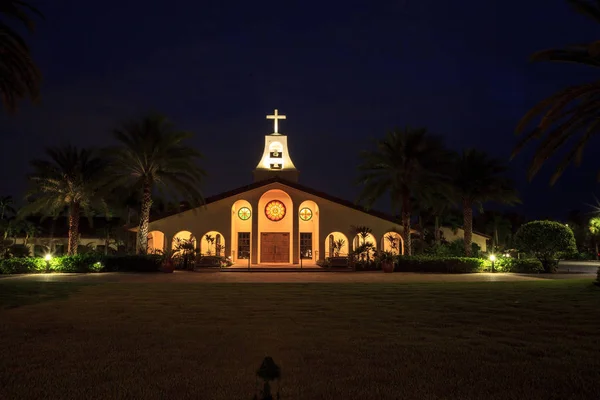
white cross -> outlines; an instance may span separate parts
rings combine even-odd
[[[286,116],[284,115],[279,115],[277,109],[275,109],[273,115],[267,115],[266,118],[269,119],[273,119],[274,121],[274,133],[278,133],[278,120],[281,119],[286,119]]]

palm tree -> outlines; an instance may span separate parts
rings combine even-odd
[[[488,221],[486,225],[486,231],[491,234],[492,238],[492,252],[496,251],[496,249],[501,243],[505,243],[506,239],[511,233],[512,225],[510,221],[501,215],[497,213],[493,213]]]
[[[19,213],[22,216],[40,213],[46,216],[55,216],[64,210],[68,210],[69,220],[68,245],[67,255],[73,255],[77,253],[79,237],[79,222],[82,211],[91,219],[94,209],[102,208],[106,210],[106,204],[103,199],[102,192],[105,181],[103,177],[105,162],[95,154],[94,150],[82,149],[70,146],[59,148],[49,148],[45,151],[49,159],[36,159],[31,162],[34,172],[28,176],[32,186],[25,198],[29,203],[22,208]]]
[[[454,205],[453,202],[454,195],[451,188],[449,188],[442,192],[433,192],[427,195],[422,201],[425,211],[428,216],[433,218],[434,226],[434,240],[437,245],[441,244],[441,225],[450,212]]]
[[[197,150],[185,145],[184,141],[193,135],[188,132],[180,131],[175,129],[174,125],[163,116],[158,114],[151,114],[139,120],[127,122],[114,131],[115,138],[120,142],[120,146],[109,149],[111,172],[115,185],[130,187],[137,191],[141,194],[141,209],[139,217],[139,226],[137,238],[137,251],[143,254],[147,253],[148,228],[153,192],[156,188],[164,190],[169,195],[173,196],[182,195],[195,205],[201,205],[205,201],[199,188],[205,173],[196,163],[202,156]]]
[[[28,242],[36,237],[41,231],[39,227],[35,224],[30,221],[24,219],[21,223],[20,227],[21,231],[24,235],[23,245],[27,246]]]
[[[393,211],[400,209],[405,241],[405,248],[408,255],[412,255],[411,232],[411,197],[419,200],[425,197],[427,193],[443,191],[448,181],[447,173],[451,154],[446,148],[441,138],[428,134],[425,128],[415,129],[406,128],[405,130],[389,132],[383,139],[376,141],[377,150],[361,153],[362,162],[359,168],[361,175],[358,182],[363,186],[359,199],[369,207],[378,199],[387,194],[391,196]]]
[[[499,202],[507,204],[513,204],[519,201],[513,182],[503,175],[507,170],[506,165],[500,161],[489,157],[486,153],[472,149],[463,151],[456,161],[453,184],[455,192],[462,205],[465,254],[470,257],[472,250],[473,206],[477,205],[482,212],[484,202]]]
[[[14,207],[13,206],[13,200],[12,196],[3,196],[1,197],[0,198],[0,220],[4,219],[7,213],[16,213],[16,211]]]
[[[597,261],[599,257],[598,240],[600,236],[600,217],[594,217],[590,219],[589,224],[589,228],[591,235],[592,233],[594,243],[595,245],[595,257]]]
[[[14,113],[17,108],[17,102],[22,99],[28,97],[34,101],[38,99],[41,76],[31,57],[29,48],[21,36],[4,22],[0,20],[0,48],[2,48],[2,57],[0,61],[0,90],[5,108],[9,112]],[[29,4],[21,0],[0,0],[0,13],[8,20],[17,20],[24,24],[30,32],[34,31],[35,25],[29,14],[33,13],[42,16],[38,10]]]
[[[550,181],[551,185],[555,183],[570,163],[580,164],[585,146],[592,136],[600,133],[600,81],[596,81],[566,88],[541,101],[528,112],[521,120],[516,129],[517,134],[521,133],[534,118],[541,116],[541,122],[518,143],[513,152],[513,158],[531,140],[544,138],[538,147],[528,171],[528,178],[532,179],[546,161],[567,142],[575,137],[580,136],[574,146],[560,162]],[[569,62],[587,65],[593,67],[600,67],[600,41],[595,41],[588,44],[579,44],[560,49],[553,49],[537,52],[532,57],[532,61]],[[567,0],[577,11],[600,23],[600,0]]]

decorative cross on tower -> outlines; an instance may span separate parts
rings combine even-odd
[[[274,133],[278,133],[278,120],[281,119],[286,119],[286,116],[284,115],[279,115],[277,109],[275,109],[273,115],[268,115],[267,114],[266,119],[273,119],[274,121]]]

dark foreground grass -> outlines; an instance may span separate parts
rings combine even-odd
[[[0,283],[0,309],[5,309],[57,299],[66,298],[77,290],[84,285],[76,285],[65,283],[41,282],[34,283],[10,282],[5,281]]]
[[[283,369],[281,399],[600,399],[600,289],[593,286],[590,280],[507,283],[385,284],[104,284],[88,286],[34,283],[11,289],[10,281],[0,281],[0,300],[11,307],[0,310],[0,399],[104,399],[115,398],[166,399],[251,399],[255,389],[255,371],[265,355],[271,355]],[[24,290],[35,294],[37,303],[29,305],[9,298]],[[40,295],[46,290],[60,295]]]

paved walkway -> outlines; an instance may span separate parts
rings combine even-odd
[[[540,280],[545,279],[562,279],[595,278],[594,274],[563,274],[541,275],[528,275],[493,273],[461,274],[434,274],[400,273],[385,274],[381,272],[240,272],[220,272],[216,271],[194,272],[177,271],[172,274],[149,273],[145,274],[117,273],[75,274],[45,274],[17,275],[0,279],[0,283],[15,282],[71,282],[92,283],[117,282],[140,283],[161,283],[165,282],[180,283],[345,283],[410,283],[443,282],[497,282],[506,281],[510,282]]]

